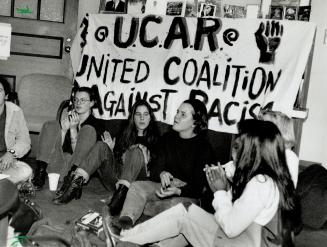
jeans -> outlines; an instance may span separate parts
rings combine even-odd
[[[16,161],[14,165],[8,169],[7,169],[1,172],[4,174],[9,175],[11,176],[8,179],[15,184],[26,181],[30,179],[32,175],[32,168],[27,164],[21,161]]]
[[[180,238],[182,234],[194,247],[213,247],[219,227],[213,215],[205,211],[199,207],[193,204],[187,209],[181,204],[177,205],[138,225],[137,225],[131,229],[122,231],[121,234],[123,236],[120,241],[125,241],[143,245],[149,243],[153,243],[164,240],[168,241],[168,240],[177,236]],[[188,242],[184,241],[183,244],[178,246],[186,246]]]
[[[94,172],[98,171],[106,187],[109,187],[118,180],[117,184],[122,184],[129,187],[130,183],[134,181],[141,176],[145,178],[145,164],[143,154],[139,148],[135,147],[129,149],[125,152],[123,162],[122,171],[119,163],[116,160],[112,151],[108,146],[108,145],[101,141],[98,141],[93,147],[86,158],[81,164],[78,168],[83,169],[90,177]]]
[[[129,216],[132,220],[134,225],[143,213],[147,203],[152,204],[151,211],[147,210],[150,215],[153,216],[177,204],[182,202],[186,204],[190,204],[196,202],[197,200],[193,198],[175,196],[164,199],[160,198],[156,195],[156,191],[161,189],[161,183],[158,183],[150,181],[137,181],[132,183],[128,191],[120,216]],[[157,205],[152,205],[154,204],[159,204]]]
[[[145,180],[147,179],[146,170],[146,165],[145,163],[143,154],[140,148],[136,147],[132,147],[125,152],[123,160],[123,166],[120,178],[117,183],[118,184],[122,184],[128,187],[130,187],[130,183],[131,183],[137,180]]]
[[[78,133],[77,142],[73,154],[63,152],[62,147],[62,138],[61,129],[60,125],[58,121],[50,121],[43,124],[41,132],[39,138],[39,143],[37,152],[36,159],[47,163],[49,165],[48,172],[52,172],[61,174],[61,178],[68,172],[72,165],[80,166],[82,162],[87,156],[89,152],[96,142],[96,133],[95,129],[91,126],[87,125],[83,126]]]

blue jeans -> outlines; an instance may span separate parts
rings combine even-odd
[[[151,213],[151,217],[171,207],[180,203],[190,204],[191,203],[195,203],[197,199],[176,196],[167,198],[168,199],[162,199],[157,196],[155,192],[161,188],[161,183],[158,183],[150,181],[137,181],[132,183],[128,191],[120,216],[129,216],[132,220],[134,224],[142,215],[147,203],[151,203],[158,202],[159,206],[154,208]]]

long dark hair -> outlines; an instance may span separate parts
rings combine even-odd
[[[233,201],[239,198],[243,192],[247,183],[255,176],[259,174],[266,175],[272,178],[276,184],[280,193],[280,206],[285,209],[289,210],[293,208],[294,204],[294,194],[295,190],[293,182],[287,166],[285,152],[284,142],[278,127],[271,122],[258,120],[245,120],[239,123],[239,134],[237,137],[239,145],[236,148],[236,161],[235,159],[236,169],[233,181]]]
[[[253,119],[240,122],[238,126],[239,134],[235,140],[234,150],[236,153],[235,161],[236,169],[233,179],[232,190],[232,195],[233,201],[237,200],[242,194],[248,182],[255,176],[259,174],[269,176],[275,183],[279,191],[280,195],[279,209],[282,214],[282,227],[281,232],[284,242],[287,238],[286,234],[295,226],[292,224],[288,224],[294,219],[290,219],[298,214],[298,203],[296,199],[294,184],[291,178],[287,165],[285,153],[285,147],[283,138],[277,126],[271,122]]]
[[[84,92],[88,94],[90,98],[91,99],[89,100],[94,102],[92,109],[98,109],[100,115],[104,114],[103,113],[102,104],[101,105],[101,100],[98,89],[97,85],[92,85],[92,87],[74,87],[73,92],[73,96],[75,96],[77,92]]]
[[[149,149],[156,143],[159,136],[159,132],[155,116],[151,107],[147,101],[143,100],[139,100],[134,103],[131,109],[127,120],[127,124],[121,133],[117,141],[115,148],[115,153],[119,159],[123,153],[131,146],[136,142],[138,131],[134,122],[134,117],[136,110],[139,106],[144,106],[148,109],[150,117],[150,121],[148,127],[144,131],[144,135]]]

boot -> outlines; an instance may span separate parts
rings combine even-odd
[[[54,198],[59,198],[69,187],[71,183],[74,178],[74,171],[76,170],[77,166],[75,165],[73,165],[66,176],[64,178],[63,183],[60,188],[56,191],[56,197]]]
[[[84,178],[81,176],[77,176],[79,177],[74,177],[71,181],[68,188],[66,190],[60,197],[56,197],[53,199],[53,203],[58,205],[62,204],[66,204],[72,200],[75,199],[80,199],[82,192],[82,187],[84,182]]]
[[[129,188],[124,185],[120,184],[117,190],[116,189],[110,203],[108,204],[109,210],[111,215],[114,216],[119,214],[122,208]]]
[[[41,190],[43,186],[45,183],[46,178],[47,174],[46,170],[48,165],[46,162],[41,161],[37,160],[36,167],[34,172],[34,176],[32,180],[33,186],[34,184],[34,189],[37,191]]]

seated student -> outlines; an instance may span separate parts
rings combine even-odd
[[[73,100],[74,109],[69,114],[60,124],[58,121],[50,121],[43,124],[39,138],[39,143],[36,157],[37,163],[34,176],[32,182],[36,190],[41,190],[45,182],[48,167],[48,172],[59,173],[64,176],[71,167],[70,173],[79,166],[86,156],[97,140],[101,140],[101,136],[103,128],[97,119],[93,116],[92,112],[93,108],[97,108],[102,115],[101,101],[99,97],[97,86],[93,86],[92,88],[84,87],[77,88]],[[75,183],[80,183],[83,181],[75,181]],[[63,186],[61,190],[66,190]]]
[[[299,166],[299,159],[297,155],[292,151],[294,147],[295,143],[295,140],[294,127],[292,118],[291,118],[284,114],[280,112],[274,111],[263,111],[259,113],[259,119],[272,122],[277,126],[281,133],[284,140],[285,146],[285,150],[287,163],[292,179],[296,188],[297,185]]]
[[[261,235],[262,227],[268,223],[274,216],[279,208],[283,214],[282,223],[292,219],[288,213],[293,212],[295,207],[295,190],[287,167],[283,140],[277,127],[270,122],[258,120],[245,120],[239,124],[239,133],[234,142],[232,155],[236,165],[235,175],[230,188],[224,170],[220,167],[206,166],[205,172],[208,183],[214,195],[213,206],[216,212],[212,215],[194,204],[187,208],[180,204],[165,211],[149,220],[138,225],[131,229],[122,231],[119,236],[115,236],[110,226],[108,230],[114,243],[119,239],[117,246],[126,246],[124,241],[142,245],[148,243],[153,243],[178,236],[185,238],[184,247],[189,243],[193,246],[209,247],[216,246],[246,246],[257,247],[261,246]],[[282,224],[282,246],[291,246],[285,230],[293,227],[289,224]]]
[[[65,186],[69,188],[58,198],[54,200],[54,203],[59,204],[67,203],[73,199],[82,189],[82,184],[75,185],[72,181],[81,178],[86,182],[93,173],[99,169],[105,184],[108,184],[113,181],[105,181],[113,178],[118,179],[117,188],[109,204],[109,208],[113,212],[122,206],[130,183],[138,179],[146,179],[148,176],[148,164],[153,154],[153,149],[158,139],[159,133],[155,117],[151,106],[144,100],[138,100],[132,107],[127,122],[127,126],[124,128],[117,141],[111,137],[109,132],[105,132],[101,141],[97,142],[73,174],[75,179],[66,180],[71,182]]]
[[[183,102],[178,109],[174,119],[173,128],[174,131],[167,133],[160,138],[156,155],[156,160],[152,161],[150,176],[152,181],[139,181],[132,183],[128,192],[120,215],[119,222],[120,227],[127,228],[135,224],[136,220],[142,215],[146,202],[164,199],[174,197],[182,197],[187,198],[191,201],[199,199],[205,186],[205,178],[203,171],[205,164],[213,162],[214,157],[212,148],[204,133],[207,129],[208,117],[206,107],[201,101],[194,99],[190,99]]]
[[[6,101],[7,98],[10,91],[10,86],[8,82],[5,78],[0,77],[0,173],[10,175],[9,180],[16,184],[28,180],[32,175],[32,169],[24,162],[18,160],[16,159],[21,158],[30,151],[31,143],[29,133],[23,113],[20,107],[11,102]]]

